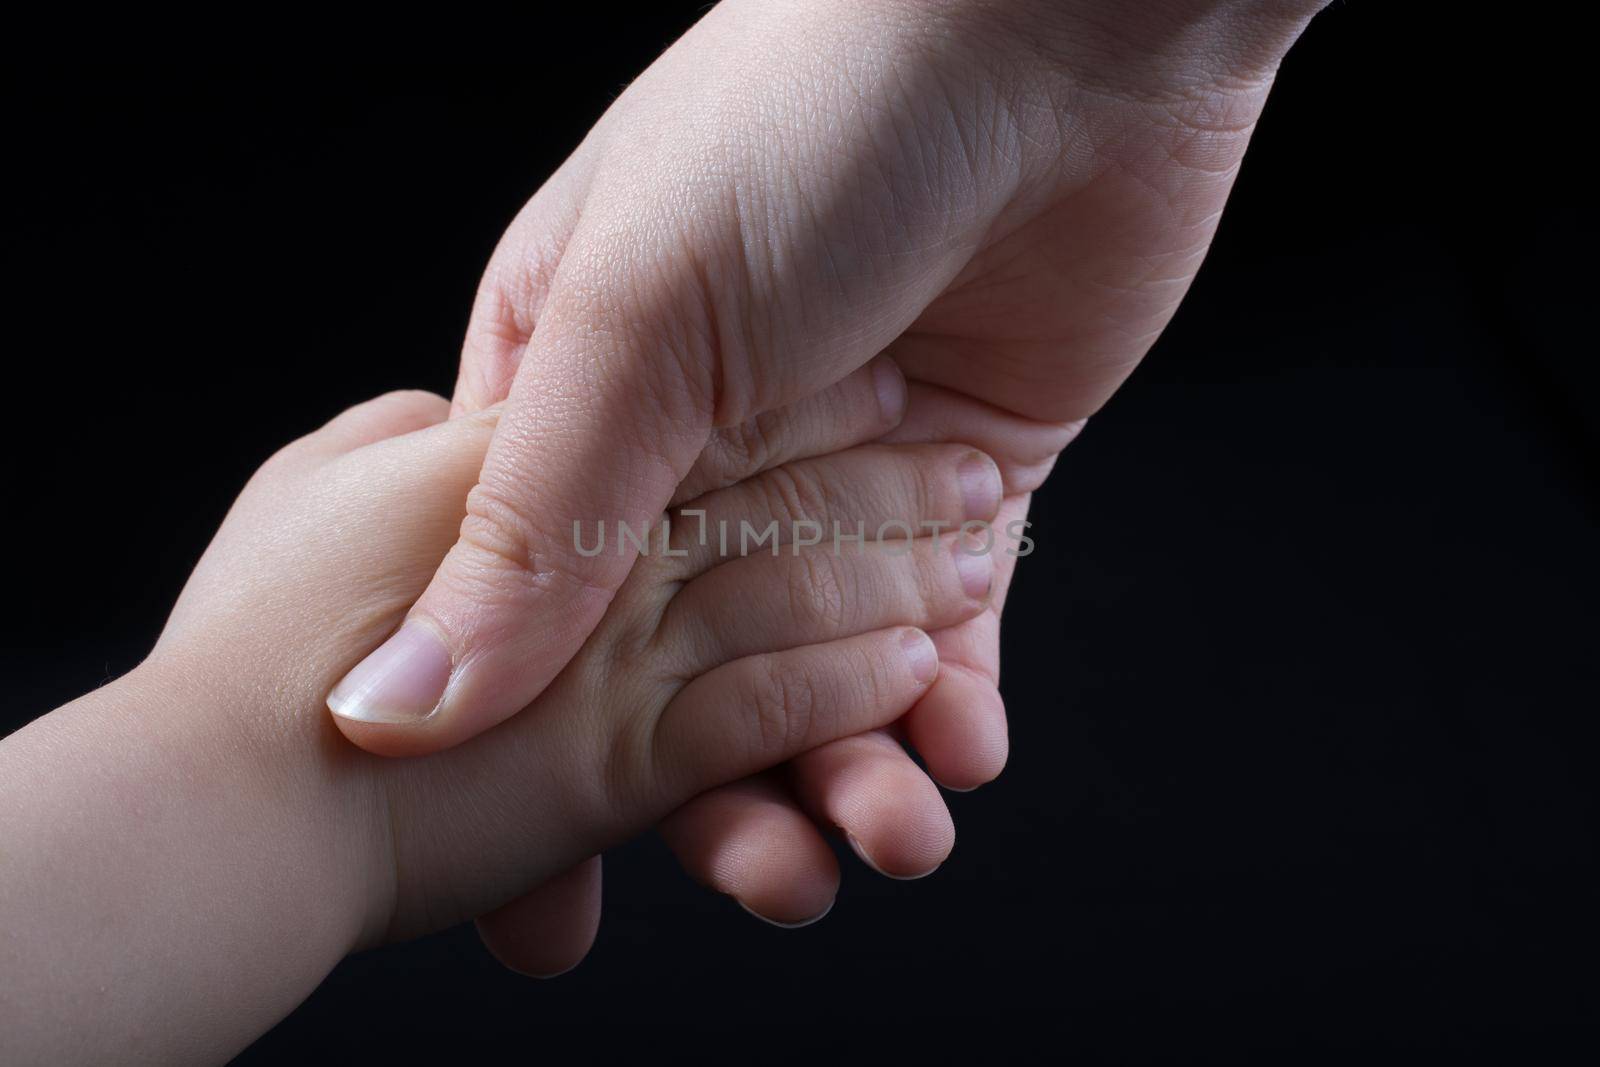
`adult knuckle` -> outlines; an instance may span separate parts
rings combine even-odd
[[[488,485],[479,483],[469,492],[461,532],[461,541],[515,570],[530,570],[532,536],[530,523],[517,507],[500,492]]]
[[[572,551],[565,550],[560,540],[539,536],[536,525],[517,503],[488,483],[479,483],[469,493],[460,532],[461,542],[473,549],[478,562],[487,562],[496,575],[492,580],[499,582],[508,574],[518,583],[545,588],[561,585],[567,593],[583,593],[597,590],[600,586]]]

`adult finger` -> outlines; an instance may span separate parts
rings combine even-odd
[[[601,911],[601,857],[596,855],[477,920],[476,925],[485,946],[505,967],[531,977],[550,978],[574,969],[588,953],[597,934]]]
[[[839,867],[830,846],[787,789],[781,771],[760,774],[705,793],[686,803],[661,822],[659,832],[690,876],[710,888],[731,897],[754,916],[777,926],[798,927],[818,921],[832,908],[839,887]]]
[[[938,789],[889,731],[876,730],[822,745],[791,760],[791,782],[796,797],[821,825],[837,827],[860,859],[879,874],[898,879],[920,878],[932,872],[947,858],[955,843],[955,826]]]
[[[733,898],[756,917],[781,926],[809,925],[828,913],[838,892],[839,868],[823,833],[840,833],[865,864],[879,873],[899,880],[929,875],[949,854],[955,839],[953,821],[937,788],[888,730],[879,729],[829,742],[797,756],[782,770],[710,790],[677,810],[661,824],[662,836],[690,877]]]

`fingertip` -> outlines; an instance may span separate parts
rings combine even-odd
[[[934,685],[910,711],[905,719],[907,739],[926,763],[929,775],[943,788],[965,793],[996,779],[1003,770],[1010,751],[1004,703],[997,689],[991,682],[957,666],[947,665]]]
[[[497,951],[485,941],[486,947],[490,953],[503,967],[522,977],[543,981],[553,980],[576,970],[587,956],[587,952],[568,963],[549,970],[536,969],[539,965],[527,965],[519,963],[514,957],[508,958]]]
[[[995,569],[991,546],[973,537],[963,534],[951,540],[951,552],[962,591],[972,601],[987,602],[993,590]]]
[[[897,881],[914,881],[923,879],[936,872],[953,849],[953,830],[952,826],[949,844],[939,852],[938,858],[930,862],[920,861],[879,863],[855,835],[845,834],[847,842],[860,861],[879,875]]]
[[[840,886],[840,871],[833,851],[795,801],[766,775],[725,786],[695,798],[661,824],[661,834],[691,878],[737,902],[741,908],[765,922],[785,928],[797,928],[819,921],[832,907]]]
[[[966,520],[989,520],[996,515],[1002,502],[1004,487],[1001,472],[995,460],[984,452],[973,450],[963,457],[958,465],[957,476]]]
[[[424,728],[437,711],[451,679],[454,659],[434,628],[414,619],[407,621],[381,645],[355,665],[331,690],[325,702],[341,732],[359,747],[380,755],[403,756],[423,754],[442,747],[433,740],[433,732]]]
[[[820,819],[837,827],[858,857],[872,869],[891,878],[906,880],[928,876],[946,860],[954,846],[955,827],[939,789],[893,738],[881,730],[832,743],[798,757],[793,766],[794,785],[801,802]]]
[[[499,963],[522,976],[547,980],[571,972],[584,961],[596,941],[601,914],[602,867],[600,857],[592,857],[479,919],[476,925],[485,947]]]
[[[843,795],[830,800],[830,806],[840,812],[838,821],[848,843],[859,859],[875,872],[895,880],[916,880],[932,874],[947,860],[955,844],[955,827],[949,812],[932,781],[907,757],[899,761],[880,761],[878,773],[854,784],[844,783]]]
[[[345,718],[336,714],[331,717],[337,729],[351,744],[372,755],[394,759],[414,758],[431,755],[441,747],[427,735],[406,727],[387,724],[367,723]]]
[[[906,628],[900,632],[900,646],[913,682],[922,687],[933,683],[939,673],[939,660],[937,648],[928,634],[917,628]]]

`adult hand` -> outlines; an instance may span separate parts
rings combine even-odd
[[[1124,380],[1169,319],[1201,262],[1278,63],[1321,0],[1171,0],[1129,6],[1112,0],[808,0],[791,3],[726,0],[642,75],[521,214],[495,254],[473,315],[456,398],[463,410],[510,398],[457,545],[399,633],[334,692],[344,731],[370,750],[409,755],[452,745],[513,714],[549,683],[596,623],[632,559],[576,553],[573,522],[647,523],[665,507],[712,435],[828,386],[886,349],[912,382],[903,434],[957,435],[999,457],[1015,510],[1073,432]],[[908,719],[907,732],[937,776],[958,785],[997,770],[991,750],[947,779],[934,753],[974,722],[998,723],[993,632],[968,626],[957,670]],[[988,437],[1027,437],[1013,464]],[[694,868],[697,848],[672,834]]]

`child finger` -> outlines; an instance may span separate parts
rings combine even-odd
[[[669,555],[658,550],[649,562],[674,581],[687,581],[734,557],[805,543],[832,543],[835,538],[902,539],[992,519],[1001,503],[1001,478],[995,463],[984,454],[963,445],[927,444],[899,446],[862,446],[831,455],[791,463],[693,501],[673,516]],[[615,547],[599,542],[601,552],[622,547],[619,527]]]
[[[937,652],[931,640],[919,629],[897,627],[838,640],[738,659],[695,678],[670,702],[653,724],[646,746],[658,784],[666,796],[689,797],[718,784],[764,770],[829,741],[883,726],[899,717],[925,692],[938,672]]]
[[[923,759],[932,778],[946,788],[967,792],[995,779],[1004,768],[1008,754],[1008,735],[1005,705],[997,686],[982,674],[960,665],[945,664],[936,682],[904,719],[906,739]]]
[[[449,400],[425,390],[396,390],[354,405],[337,415],[319,429],[301,440],[306,450],[325,456],[342,454],[363,446],[443,422],[449,415]]]
[[[973,618],[931,633],[940,653],[942,667],[939,679],[902,721],[906,740],[916,749],[934,780],[948,788],[967,791],[993,780],[1003,769],[1009,752],[1005,706],[998,688],[1000,673],[1000,611],[1018,559],[1003,552],[996,556],[995,584],[987,610]],[[997,522],[1005,523],[1026,517],[1028,499],[1025,495],[1006,499]]]
[[[932,629],[953,625],[980,613],[987,602],[994,566],[991,551],[960,534],[940,537],[842,546],[817,545],[795,552],[744,557],[710,571],[678,591],[663,615],[657,630],[659,646],[671,652],[686,675],[698,673],[743,656],[844,638],[898,624]]]

